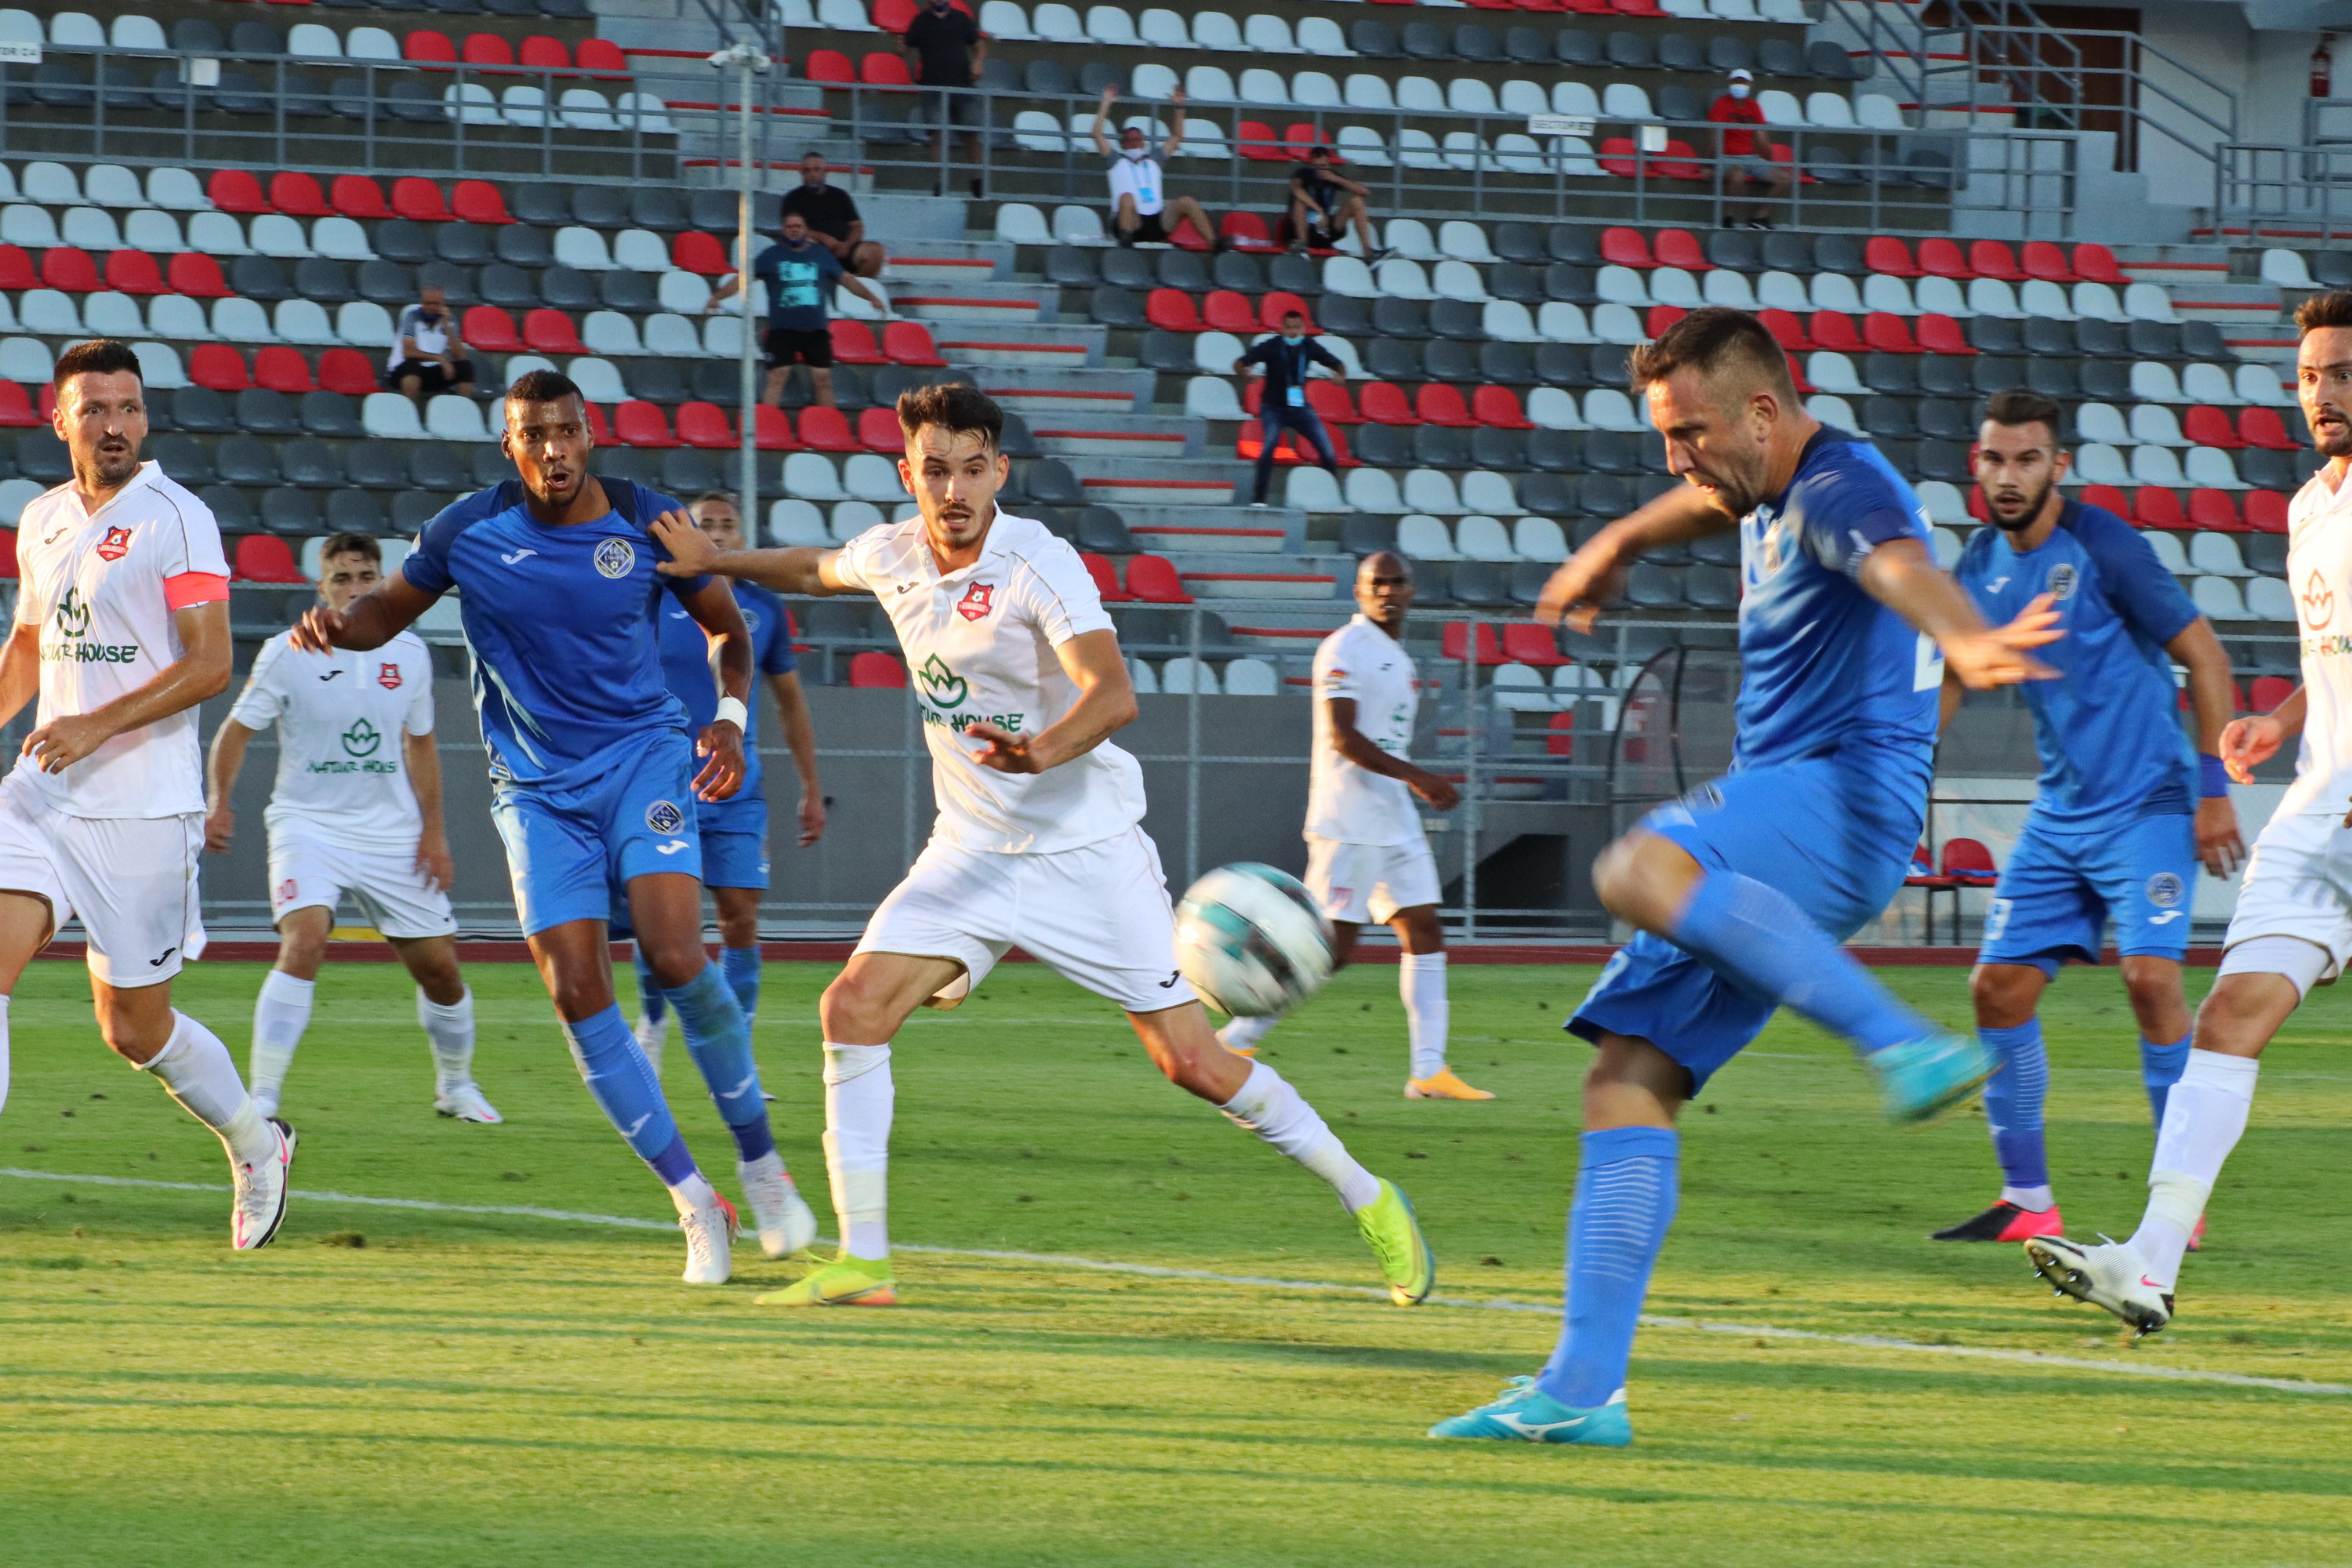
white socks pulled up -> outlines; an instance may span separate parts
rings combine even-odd
[[[1379,1180],[1355,1161],[1320,1117],[1278,1073],[1263,1062],[1253,1061],[1248,1078],[1236,1096],[1218,1109],[1238,1125],[1250,1131],[1331,1184],[1350,1215],[1379,1198]]]
[[[175,1029],[164,1047],[141,1068],[152,1074],[181,1106],[220,1137],[234,1162],[256,1166],[278,1152],[276,1134],[252,1101],[237,1074],[228,1049],[207,1027],[185,1015],[174,1011]]]
[[[1400,955],[1400,993],[1408,1020],[1411,1058],[1410,1077],[1417,1080],[1428,1079],[1444,1069],[1446,1065],[1450,1014],[1446,978],[1446,954],[1439,952],[1418,954],[1406,952]]]
[[[2259,1059],[2193,1048],[2181,1077],[2170,1090],[2149,1176],[2150,1197],[2143,1220],[2129,1242],[2149,1279],[2168,1288],[2177,1279],[2185,1250],[2222,1166],[2246,1127],[2259,1069]]]
[[[471,1065],[475,1047],[474,998],[468,987],[456,1003],[445,1005],[432,1002],[420,987],[416,995],[418,1022],[427,1036],[435,1060],[437,1089],[445,1092],[472,1081]]]
[[[826,1127],[822,1139],[844,1255],[876,1262],[889,1257],[887,1210],[888,1142],[896,1107],[889,1045],[841,1045],[831,1041],[824,1043]]]
[[[249,1062],[250,1082],[253,1091],[273,1107],[282,1099],[282,1088],[312,1012],[315,984],[273,967],[265,976],[254,1007]]]

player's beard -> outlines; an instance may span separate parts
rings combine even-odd
[[[89,470],[100,489],[114,489],[125,483],[135,474],[139,466],[138,444],[122,440],[103,440],[93,447],[89,460]]]
[[[2030,528],[2042,513],[2050,495],[2057,481],[2054,476],[2028,497],[2028,503],[2013,521],[2005,518],[1989,492],[1986,497],[1988,514],[1993,523],[2006,532],[2019,532]]]
[[[2323,458],[2333,459],[2352,457],[2352,413],[2329,404],[2322,404],[2309,421],[2315,450]]]

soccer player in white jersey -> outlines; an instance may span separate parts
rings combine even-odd
[[[474,1002],[459,971],[449,889],[455,873],[443,824],[431,652],[413,632],[404,631],[373,652],[301,650],[283,632],[264,644],[237,703],[217,731],[210,754],[206,848],[225,854],[234,839],[233,791],[252,736],[275,725],[279,737],[278,768],[267,814],[271,913],[281,936],[280,952],[257,998],[249,1059],[250,1089],[266,1114],[274,1114],[312,1007],[314,989],[339,901],[347,894],[368,914],[417,982],[417,1014],[436,1062],[436,1109],[441,1115],[485,1124],[502,1121],[473,1079]],[[375,588],[382,576],[381,547],[372,536],[346,531],[329,538],[320,555],[320,597],[334,612]]]
[[[1382,550],[1362,559],[1354,584],[1359,614],[1320,643],[1313,663],[1313,738],[1310,794],[1305,836],[1309,847],[1306,884],[1335,928],[1335,967],[1346,965],[1367,921],[1391,926],[1400,943],[1400,990],[1407,1016],[1410,1062],[1405,1098],[1479,1100],[1494,1097],[1462,1081],[1446,1062],[1449,1008],[1438,871],[1413,804],[1416,795],[1442,812],[1459,803],[1454,784],[1411,763],[1408,755],[1419,704],[1418,671],[1399,640],[1415,592],[1409,567],[1402,555]],[[1279,1017],[1234,1017],[1218,1038],[1237,1054],[1251,1055]]]
[[[2060,1237],[2036,1237],[2024,1243],[2034,1267],[2063,1293],[2106,1309],[2145,1335],[2171,1321],[2182,1258],[2224,1163],[2246,1128],[2263,1050],[2315,984],[2334,982],[2352,952],[2352,290],[2314,295],[2298,309],[2297,391],[2315,449],[2326,461],[2291,502],[2288,574],[2300,630],[2302,686],[2269,714],[2234,720],[2221,733],[2221,757],[2236,782],[2252,783],[2252,770],[2300,732],[2296,777],[2252,847],[2217,977],[2196,1017],[2188,1063],[2168,1094],[2149,1174],[2149,1199],[2138,1229],[2125,1242],[2089,1246]]]
[[[149,426],[138,361],[129,345],[102,338],[72,346],[56,360],[54,427],[69,449],[75,477],[25,506],[18,527],[19,592],[13,631],[0,658],[0,724],[38,695],[38,722],[0,788],[0,1101],[6,1089],[6,1000],[26,965],[69,917],[83,922],[96,1019],[107,1045],[133,1066],[152,1073],[179,1103],[222,1139],[233,1170],[232,1247],[243,1251],[267,1245],[283,1221],[295,1132],[255,1106],[224,1043],[202,1024],[172,1007],[171,981],[205,943],[198,888],[202,804],[197,704],[226,689],[232,674],[227,567],[213,513],[191,493],[138,457]]]
[[[1076,552],[1035,521],[1002,512],[994,499],[1008,472],[998,405],[973,389],[950,384],[905,393],[897,405],[907,449],[899,468],[919,515],[869,530],[844,547],[720,552],[690,525],[656,524],[669,574],[723,573],[790,594],[874,593],[890,616],[915,676],[940,813],[929,845],[872,919],[848,964],[823,996],[828,1167],[843,1243],[837,1259],[761,1301],[788,1306],[880,1305],[896,1300],[887,1228],[887,1155],[894,1105],[889,1042],[918,1005],[954,1006],[1015,943],[1125,1010],[1153,1060],[1169,1078],[1331,1183],[1378,1258],[1394,1300],[1408,1306],[1428,1294],[1435,1266],[1402,1191],[1361,1167],[1298,1093],[1273,1070],[1222,1049],[1174,962],[1172,914],[1156,848],[1139,826],[1145,805],[1138,762],[1107,742],[1138,710],[1113,626]]]

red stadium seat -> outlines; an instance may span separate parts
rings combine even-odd
[[[461,333],[463,340],[469,347],[499,352],[515,352],[523,347],[522,339],[510,315],[502,307],[478,305],[465,310],[461,318]]]
[[[1801,321],[1790,311],[1775,308],[1767,308],[1758,311],[1758,318],[1784,350],[1793,353],[1810,352],[1817,346],[1808,335]]]
[[[1689,313],[1685,308],[1674,305],[1654,305],[1646,311],[1643,319],[1645,334],[1654,340],[1664,335],[1666,331]]]
[[[1205,252],[1214,248],[1212,241],[1194,228],[1190,218],[1179,219],[1170,235],[1171,243],[1177,248],[1190,251]]]
[[[2079,499],[2083,504],[2102,508],[2120,517],[2128,517],[2132,510],[2130,500],[2120,488],[2108,485],[2095,484],[2086,486]]]
[[[1675,267],[1696,274],[1713,270],[1713,265],[1706,257],[1700,242],[1690,231],[1678,228],[1668,228],[1658,231],[1654,243],[1654,255],[1658,265]]]
[[[320,356],[318,374],[320,388],[351,396],[363,396],[379,388],[375,368],[364,353],[352,347],[326,348]]]
[[[1916,330],[1918,345],[1922,353],[1945,355],[1969,356],[1979,352],[1969,343],[1958,321],[1951,317],[1935,312],[1926,312],[1919,317]]]
[[[1574,714],[1571,710],[1551,713],[1547,722],[1546,753],[1551,757],[1572,758],[1574,754],[1573,738]]]
[[[2242,447],[2246,444],[2222,410],[2206,405],[2197,405],[2188,409],[2182,416],[2181,428],[2183,435],[2194,445],[2233,449]]]
[[[1910,327],[1904,317],[1885,311],[1871,311],[1865,317],[1864,326],[1864,341],[1871,352],[1895,353],[1918,353],[1922,347],[1913,338]]]
[[[254,363],[254,378],[257,385],[284,394],[297,395],[318,390],[317,384],[308,362],[298,349],[284,345],[265,345],[257,348]]]
[[[576,51],[576,64],[582,71],[599,73],[627,73],[629,67],[625,55],[619,46],[610,40],[599,37],[590,37],[581,40]]]
[[[391,195],[394,212],[398,216],[419,222],[446,222],[451,216],[441,188],[431,180],[417,176],[404,176],[394,180]]]
[[[2229,532],[2244,531],[2245,526],[2237,512],[2230,492],[2217,489],[2201,488],[2191,490],[2187,510],[2188,521],[2194,528]]]
[[[650,448],[671,448],[680,445],[659,405],[639,399],[632,399],[621,403],[614,411],[613,423],[614,437],[623,445]]]
[[[1160,330],[1179,332],[1196,333],[1204,330],[1192,296],[1181,290],[1168,288],[1151,289],[1146,299],[1146,315],[1150,325]]]
[[[882,352],[892,363],[908,366],[936,367],[945,364],[928,329],[923,323],[913,321],[891,321],[883,328]]]
[[[41,265],[41,279],[46,287],[72,293],[89,293],[103,288],[97,262],[87,251],[76,247],[62,246],[50,248],[44,253]]]
[[[0,381],[0,428],[32,428],[46,423],[21,384],[12,381]]]
[[[2025,275],[2029,278],[2069,284],[2081,280],[2067,262],[2066,255],[2057,245],[2045,241],[2026,241],[2022,247],[2022,265]]]
[[[818,83],[846,86],[856,84],[857,79],[855,67],[845,53],[832,49],[816,49],[809,52],[804,65],[805,79]]]
[[[331,215],[333,210],[316,178],[308,173],[288,170],[273,174],[268,189],[268,203],[278,212],[299,217],[315,217]]]
[[[245,169],[223,169],[215,172],[208,184],[207,194],[217,210],[246,215],[268,213],[272,210],[256,174]]]
[[[908,684],[906,669],[899,660],[887,653],[867,649],[852,655],[849,666],[849,684],[852,688],[904,689]]]
[[[451,194],[451,209],[457,219],[485,225],[507,225],[514,222],[497,186],[486,180],[467,179],[457,181]]]
[[[1649,167],[1651,177],[1682,181],[1698,181],[1704,177],[1705,172],[1694,144],[1684,140],[1669,140],[1665,144],[1664,155],[1651,161]]]
[[[755,404],[755,448],[761,451],[787,451],[800,448],[800,443],[783,410],[762,404]]]
[[[120,249],[109,253],[104,272],[105,287],[123,293],[141,296],[161,295],[171,291],[154,258],[144,252],[128,249]],[[0,281],[0,287],[21,287],[29,285],[12,285]]]
[[[1096,584],[1100,599],[1106,603],[1132,603],[1132,597],[1119,581],[1115,566],[1107,556],[1095,552],[1081,552],[1081,560]]]
[[[2124,273],[2111,250],[2105,245],[2094,242],[2076,244],[2073,255],[2074,269],[2082,279],[2106,283],[2120,289],[2133,280]]]
[[[593,402],[585,404],[593,443],[600,447],[618,445],[614,438],[612,427],[602,407]]]
[[[2006,243],[1996,239],[1979,239],[1971,242],[1969,252],[1969,266],[1976,276],[2014,283],[2024,280],[2026,275],[2020,267],[2014,254]]]
[[[1192,596],[1184,591],[1180,575],[1172,563],[1159,555],[1145,553],[1132,558],[1128,564],[1125,580],[1126,588],[1137,599],[1146,604],[1181,605],[1193,603]]]
[[[903,34],[917,14],[915,0],[875,0],[871,16],[874,25],[883,32],[896,36]]]
[[[500,34],[473,33],[467,36],[459,46],[460,60],[470,66],[488,68],[512,68],[517,62],[512,44]]]
[[[1802,365],[1794,353],[1783,352],[1793,386],[1801,395],[1810,395],[1816,390],[1806,377]]]
[[[1908,279],[1920,277],[1920,270],[1902,239],[1888,236],[1876,236],[1866,240],[1864,254],[1865,266],[1873,272]]]
[[[1207,329],[1230,332],[1245,338],[1259,331],[1257,312],[1246,297],[1232,289],[1214,289],[1208,294],[1202,303],[1201,321]]]
[[[1312,309],[1301,296],[1285,289],[1267,292],[1260,300],[1257,312],[1257,327],[1263,331],[1280,332],[1283,315],[1295,310],[1304,317],[1307,332],[1311,334],[1318,331]]]
[[[1660,18],[1667,16],[1656,0],[1611,0],[1611,8],[1616,14],[1623,16]]]
[[[1501,634],[1501,650],[1506,660],[1538,668],[1559,667],[1572,662],[1559,650],[1556,635],[1550,628],[1529,622],[1514,621],[1504,625]]]
[[[1423,423],[1446,428],[1473,428],[1479,423],[1471,414],[1459,390],[1449,384],[1428,382],[1417,388],[1414,402],[1415,410]]]
[[[1614,14],[1607,0],[1565,0],[1567,9],[1575,14],[1591,16],[1607,16]]]
[[[1229,248],[1246,251],[1272,251],[1279,248],[1275,243],[1265,219],[1255,213],[1236,210],[1226,213],[1220,222],[1220,234],[1228,243]]]
[[[358,219],[383,219],[395,216],[388,205],[382,189],[373,178],[360,174],[342,174],[333,177],[330,186],[330,200],[337,214]]]
[[[865,85],[887,89],[910,89],[914,84],[903,54],[876,51],[866,53],[859,63],[859,79]]]
[[[13,582],[19,579],[19,572],[16,556],[16,533],[14,528],[0,528],[0,579]]]
[[[1639,231],[1628,227],[1612,226],[1603,229],[1600,243],[1600,253],[1604,263],[1644,269],[1654,268],[1659,264],[1651,253],[1648,244]]]
[[[523,323],[523,342],[525,346],[537,353],[553,354],[583,355],[589,352],[578,337],[574,324],[566,313],[551,308],[539,308],[527,312]]]
[[[1917,259],[1920,274],[1966,281],[1974,276],[1957,241],[1941,237],[1932,237],[1920,240]]]
[[[2134,493],[2131,520],[2140,527],[2165,530],[2182,530],[2188,526],[2179,498],[2170,489],[2149,486],[2137,489]]]
[[[1297,161],[1305,162],[1314,147],[1322,144],[1324,140],[1317,126],[1310,123],[1293,122],[1284,128],[1284,141],[1290,156]]]
[[[838,453],[852,453],[865,450],[864,447],[851,428],[846,416],[836,407],[814,405],[803,409],[800,415],[799,433],[802,442],[814,450]]]
[[[1364,422],[1363,416],[1358,412],[1344,384],[1326,378],[1317,378],[1307,381],[1307,404],[1328,426],[1353,426]],[[1252,382],[1253,387],[1262,386],[1262,383]]]
[[[409,32],[404,41],[403,58],[408,61],[425,64],[456,64],[457,57],[457,45],[448,36],[436,30],[420,29]]]
[[[1527,430],[1538,427],[1526,417],[1518,395],[1503,385],[1489,384],[1477,387],[1473,395],[1471,408],[1474,416],[1480,425],[1491,428]]]
[[[827,322],[835,359],[839,363],[861,365],[873,365],[887,363],[886,356],[875,339],[871,330],[864,321],[847,318],[834,318]]]
[[[676,432],[679,442],[686,447],[713,449],[736,449],[739,445],[738,436],[724,412],[714,404],[702,401],[689,401],[680,405],[677,413]]]
[[[893,407],[870,407],[860,412],[856,426],[856,435],[865,450],[896,458],[904,454],[908,441]]]
[[[1965,837],[1947,839],[1942,855],[1942,871],[1962,886],[1990,887],[1998,881],[1998,868],[1989,848],[1979,841]]]
[[[1460,665],[1471,645],[1469,622],[1448,622],[1444,626],[1441,644],[1441,656],[1446,662]],[[1481,666],[1491,666],[1506,662],[1494,623],[1479,623],[1476,627],[1475,661]]]
[[[19,246],[0,245],[0,289],[16,290],[39,287],[38,270],[28,252]]]
[[[1259,121],[1243,120],[1237,122],[1234,139],[1242,157],[1250,161],[1271,162],[1290,162],[1290,152],[1270,124]]]
[[[192,346],[188,363],[189,379],[197,385],[219,392],[240,392],[252,384],[245,359],[235,347],[220,343],[204,343]]]
[[[705,277],[718,277],[731,273],[736,269],[722,242],[712,235],[694,229],[678,233],[673,243],[672,262],[677,268]]]
[[[2294,451],[2307,444],[2296,441],[2287,430],[2280,414],[2273,408],[2250,406],[2242,410],[2239,416],[2238,432],[2243,445],[2270,450]]]
[[[1401,389],[1392,384],[1381,381],[1372,381],[1365,384],[1360,395],[1360,404],[1363,419],[1375,424],[1403,426],[1418,426],[1423,421]]]
[[[307,583],[287,541],[272,534],[247,534],[237,540],[233,563],[233,577],[240,581],[274,584],[294,585]]]
[[[1631,137],[1608,137],[1600,143],[1597,161],[1604,173],[1613,177],[1627,179],[1635,178],[1640,171],[1640,161],[1635,142]],[[1603,260],[1609,259],[1604,235]]]
[[[1828,310],[1815,310],[1809,321],[1809,333],[1817,348],[1852,354],[1867,352],[1853,321],[1843,313]]]
[[[546,35],[531,35],[523,38],[517,48],[518,63],[528,68],[569,72],[574,65],[570,52],[562,40]]]
[[[2246,492],[2243,500],[2244,525],[2249,531],[2280,534],[2288,532],[2288,498],[2281,492],[2266,489],[2255,489]]]
[[[2296,683],[2284,677],[2269,675],[2256,677],[2252,683],[2248,700],[2252,710],[2258,713],[2269,713],[2294,692]]]

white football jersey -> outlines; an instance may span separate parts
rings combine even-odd
[[[2280,813],[2342,815],[2352,806],[2352,480],[2331,491],[2322,470],[2299,490],[2291,503],[2287,583],[2294,602],[2300,637],[2300,662],[2307,705],[2295,779],[2276,808]]]
[[[1108,742],[1064,764],[1036,774],[1010,774],[979,767],[961,731],[982,720],[1025,735],[1043,731],[1076,704],[1078,693],[1054,650],[1076,636],[1114,626],[1076,551],[1039,522],[998,511],[975,563],[942,576],[919,517],[866,530],[839,551],[835,568],[842,581],[874,593],[891,620],[907,659],[934,766],[935,836],[967,849],[998,853],[1054,853],[1094,844],[1125,831],[1142,818],[1145,805],[1140,770],[1134,758]]]
[[[421,830],[421,816],[405,767],[403,736],[430,734],[435,725],[431,651],[413,632],[403,632],[377,650],[310,653],[293,647],[288,632],[266,642],[230,717],[249,730],[278,729],[278,765],[266,820],[273,829],[289,818],[331,829],[341,837],[388,845],[414,845]]]
[[[1345,758],[1332,746],[1328,700],[1335,698],[1356,701],[1356,729],[1382,751],[1401,759],[1408,757],[1419,704],[1415,666],[1400,643],[1360,613],[1318,645],[1312,673],[1313,740],[1306,835],[1339,842],[1383,846],[1409,843],[1423,837],[1412,797],[1404,782],[1371,773]]]
[[[95,513],[87,512],[71,482],[51,489],[26,505],[16,528],[20,585],[15,620],[18,626],[37,626],[40,665],[38,721],[88,713],[145,685],[184,655],[174,617],[177,610],[228,598],[228,570],[215,517],[205,504],[149,461]],[[90,818],[157,818],[203,811],[198,710],[194,706],[113,737],[89,756],[58,773],[42,773],[28,756],[16,763],[48,807],[69,816]]]

